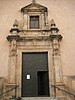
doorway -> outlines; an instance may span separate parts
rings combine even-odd
[[[49,87],[48,72],[48,53],[46,52],[27,52],[25,53],[26,52],[22,53],[22,78],[21,85],[22,83],[21,87],[22,85],[21,90],[21,96],[24,97],[36,97],[45,96],[49,96]]]
[[[38,96],[49,96],[49,84],[48,75],[48,71],[38,71],[37,75],[38,77]]]

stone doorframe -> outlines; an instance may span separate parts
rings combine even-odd
[[[18,55],[17,62],[18,70],[17,74],[18,72],[17,81],[19,82],[16,82],[20,84],[19,92],[20,90],[19,95],[20,97],[21,95],[21,85],[22,71],[22,52],[26,52],[24,53],[29,52],[48,52],[48,64],[49,78],[49,82],[50,84],[52,79],[53,75],[52,77],[53,73],[52,75],[51,62],[52,56],[51,55],[51,51],[47,49],[48,50],[43,50],[42,47],[39,51],[39,47],[36,51],[35,49],[35,48],[32,50],[27,49],[25,50],[18,50]],[[48,90],[51,92],[51,89]],[[50,88],[50,87],[49,86],[49,88]]]

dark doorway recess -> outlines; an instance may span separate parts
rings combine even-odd
[[[37,75],[38,77],[38,95],[41,96],[49,96],[49,86],[48,75],[48,71],[38,71]]]
[[[25,53],[26,52],[22,53],[22,82],[20,83],[22,83],[21,87],[22,85],[21,90],[21,96],[24,97],[32,97],[45,96],[49,96],[49,87],[48,72],[48,53],[46,52],[27,52]]]

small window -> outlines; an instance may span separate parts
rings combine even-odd
[[[30,16],[30,29],[39,29],[39,16]]]

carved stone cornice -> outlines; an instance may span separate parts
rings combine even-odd
[[[48,36],[26,36],[24,37],[20,37],[20,41],[25,40],[50,40],[50,37]]]
[[[54,31],[58,32],[60,30],[56,27],[52,27],[50,30],[51,32]]]
[[[17,28],[11,28],[10,33],[13,33],[11,32],[16,31],[18,33],[21,31]]]
[[[20,36],[19,35],[15,35],[11,34],[13,35],[9,35],[6,37],[8,41],[12,41],[14,38],[17,42],[18,41],[20,40]]]
[[[19,35],[15,35],[11,34],[13,35],[9,35],[6,37],[9,42],[11,42],[13,40],[19,41],[19,42],[23,40],[35,40],[33,39],[40,40],[50,40],[50,36],[48,35],[35,36],[23,36],[23,37]]]
[[[63,38],[62,35],[58,34],[55,35],[51,34],[50,37],[51,40],[55,39],[60,40]]]

